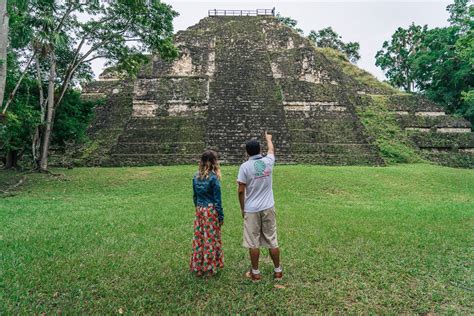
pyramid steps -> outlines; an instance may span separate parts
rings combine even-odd
[[[405,130],[410,138],[419,149],[422,157],[440,164],[449,166],[474,168],[474,134],[471,129],[471,123],[464,119],[446,114],[441,107],[426,99],[411,95],[394,95],[389,98],[389,106],[390,110],[395,112],[395,117],[401,128]]]
[[[216,69],[213,79],[210,83],[210,90],[214,92],[210,95],[208,116],[207,139],[209,146],[217,150],[225,163],[241,163],[245,158],[244,142],[252,138],[257,138],[261,140],[265,129],[273,134],[275,146],[278,152],[278,156],[289,158],[291,154],[289,134],[285,119],[283,106],[276,93],[278,88],[273,78],[266,48],[261,45],[264,39],[261,32],[251,32],[247,30],[237,31],[231,25],[225,24],[216,39]]]
[[[204,142],[205,128],[206,121],[204,116],[184,117],[186,116],[170,117],[164,117],[142,118],[134,118],[129,121],[124,131],[111,151],[111,159],[110,164],[127,165],[172,164],[194,163],[206,146]]]
[[[106,105],[96,109],[96,118],[88,131],[92,146],[84,149],[84,153],[93,152],[94,164],[104,165],[195,164],[204,149],[211,148],[217,150],[221,163],[238,164],[246,160],[244,145],[247,140],[254,138],[262,141],[265,129],[273,135],[278,162],[337,165],[383,165],[382,152],[376,145],[377,135],[370,135],[356,112],[360,99],[368,97],[384,101],[384,110],[395,117],[393,128],[404,130],[403,141],[411,139],[413,144],[407,144],[427,159],[447,165],[473,167],[474,141],[469,122],[446,114],[442,108],[422,96],[400,93],[345,60],[343,56],[328,49],[316,49],[309,41],[271,17],[210,17],[175,35],[175,42],[181,54],[175,61],[165,61],[156,56],[150,56],[150,63],[145,65],[134,82],[120,80],[108,74],[84,90],[84,98],[106,97]]]

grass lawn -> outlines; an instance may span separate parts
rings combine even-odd
[[[285,277],[278,288],[271,279],[272,267],[267,252],[261,259],[262,282],[255,284],[243,279],[242,275],[249,266],[247,253],[241,246],[242,222],[238,206],[235,180],[238,168],[234,166],[224,167],[222,184],[225,218],[223,233],[225,268],[212,280],[197,279],[188,272],[194,214],[191,181],[195,166],[53,170],[66,174],[62,181],[50,176],[31,174],[18,195],[0,199],[0,314],[63,313],[197,313],[316,313],[442,313],[469,314],[474,310],[473,279],[474,170],[456,169],[420,164],[379,168],[371,167],[276,166],[274,183],[282,261]],[[0,179],[5,179],[5,173],[0,173]]]

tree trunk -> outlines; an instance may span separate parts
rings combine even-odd
[[[37,83],[39,91],[39,102],[41,111],[40,122],[39,126],[36,126],[34,135],[32,141],[32,150],[33,162],[35,167],[39,169],[40,157],[39,151],[41,146],[41,139],[42,131],[45,119],[45,106],[43,89],[43,85],[41,75],[39,59],[37,55],[35,59],[36,67],[36,75]]]
[[[53,51],[50,57],[50,70],[48,88],[48,98],[46,114],[46,127],[43,136],[41,152],[40,167],[40,171],[47,171],[48,167],[48,159],[49,147],[54,117],[54,102],[55,104],[54,96],[55,82],[56,72],[56,61],[55,56]]]
[[[33,161],[35,168],[39,168],[39,160],[40,162],[39,155],[39,150],[41,142],[41,137],[40,133],[39,126],[36,126],[34,135],[32,140],[31,147],[32,151]]]
[[[5,167],[3,168],[8,169],[15,168],[17,167],[18,157],[18,151],[16,150],[11,150],[7,152],[6,156]]]
[[[7,11],[6,0],[0,0],[0,107],[3,103],[6,82],[7,68],[7,58],[8,36],[9,31],[8,28],[8,23],[9,19]]]

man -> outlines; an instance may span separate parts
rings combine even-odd
[[[256,140],[251,140],[246,143],[246,150],[249,157],[247,161],[240,166],[237,182],[239,183],[238,193],[242,216],[244,220],[243,246],[249,249],[251,264],[251,270],[246,273],[246,277],[254,281],[260,281],[261,277],[259,269],[259,263],[260,247],[269,248],[269,252],[274,264],[274,280],[280,280],[283,276],[282,270],[280,266],[280,252],[278,246],[276,227],[276,223],[272,185],[272,172],[275,161],[274,148],[272,141],[272,135],[265,133],[265,138],[267,143],[268,153],[264,158],[261,154],[261,150],[260,143]]]

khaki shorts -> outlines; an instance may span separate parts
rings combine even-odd
[[[270,208],[265,210],[253,213],[246,212],[244,216],[243,246],[247,248],[277,248],[278,244],[276,228],[276,217],[274,208]]]

